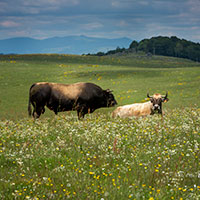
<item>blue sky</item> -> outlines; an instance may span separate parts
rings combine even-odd
[[[140,41],[145,38],[149,38],[160,35],[165,36],[175,36],[196,42],[200,42],[200,0],[0,0],[0,39],[4,39],[14,37],[30,37],[40,39],[58,36],[60,37],[72,35],[83,35],[95,37],[113,38],[128,37],[131,39]]]

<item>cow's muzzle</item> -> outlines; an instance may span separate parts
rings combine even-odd
[[[117,105],[117,102],[115,101],[111,101],[109,107],[113,107],[113,106]]]
[[[159,111],[157,112],[161,111],[161,107],[157,104],[156,103],[153,107],[154,112],[155,111]]]

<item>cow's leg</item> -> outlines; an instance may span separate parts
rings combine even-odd
[[[83,111],[86,109],[84,103],[83,105],[81,99],[78,99],[76,102],[76,108],[79,121],[81,118],[84,118],[84,115],[87,114]]]
[[[56,111],[54,111],[55,115],[57,115],[59,113]]]
[[[33,113],[32,114],[33,118],[35,118],[36,112],[36,105],[35,104],[31,104],[33,105]]]
[[[42,114],[44,114],[45,110],[44,106],[42,109]]]
[[[81,110],[77,110],[77,115],[79,120],[83,118],[84,118],[85,113]]]
[[[58,110],[59,109],[55,108],[53,110],[56,116],[58,114]]]
[[[36,106],[36,107],[35,111],[33,115],[35,119],[39,118],[40,116],[44,111],[44,107],[42,106]]]
[[[86,107],[82,107],[79,109],[77,109],[77,113],[79,121],[81,118],[84,118],[85,114],[89,113],[87,112],[87,108]]]

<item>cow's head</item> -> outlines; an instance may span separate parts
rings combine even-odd
[[[152,113],[153,115],[156,111],[161,114],[162,114],[162,104],[163,102],[167,102],[169,99],[167,98],[168,94],[167,92],[165,96],[160,95],[162,94],[157,94],[159,93],[152,95],[154,96],[149,96],[149,93],[147,93],[147,97],[151,99],[150,100],[153,105],[152,109]]]
[[[106,98],[107,103],[107,107],[111,107],[117,105],[117,101],[115,100],[114,95],[113,95],[111,90],[109,89],[105,90],[104,89],[104,93]]]

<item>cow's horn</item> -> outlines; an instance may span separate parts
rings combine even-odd
[[[162,98],[167,98],[168,94],[168,92],[166,92],[166,95]]]
[[[149,98],[153,98],[150,96],[149,97],[149,93],[147,93],[147,97]]]

